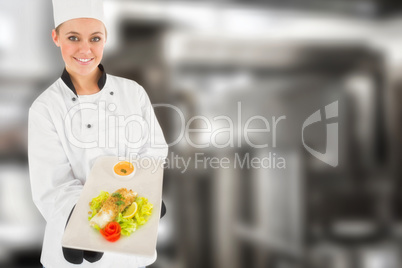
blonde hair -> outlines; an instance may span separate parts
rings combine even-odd
[[[59,30],[61,26],[63,23],[61,24],[59,24],[55,29],[56,34],[59,35]]]

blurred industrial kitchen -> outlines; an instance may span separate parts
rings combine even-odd
[[[402,111],[399,104],[402,100],[402,30],[401,4],[396,1],[364,0],[302,1],[159,1],[105,0],[106,12],[110,25],[103,63],[108,73],[136,80],[145,88],[154,104],[165,104],[154,108],[170,147],[165,171],[163,198],[167,206],[167,215],[161,220],[158,241],[158,258],[151,268],[401,268],[402,216]],[[45,222],[32,202],[27,163],[27,123],[28,109],[35,98],[62,74],[63,64],[58,48],[50,40],[53,23],[51,0],[0,0],[0,267],[41,267],[39,260]],[[325,149],[331,135],[337,130],[336,162],[331,165],[328,159],[317,157],[335,153]],[[304,122],[313,114],[320,117],[307,127]],[[329,104],[336,105],[336,114],[328,118]],[[218,129],[231,129],[236,131],[212,132]],[[257,131],[267,127],[267,121],[271,131]]]

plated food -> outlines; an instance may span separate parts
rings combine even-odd
[[[89,203],[91,211],[89,213],[89,225],[99,231],[108,241],[113,242],[117,241],[120,237],[121,234],[128,236],[132,234],[138,227],[145,224],[152,213],[153,204],[149,203],[147,198],[139,197],[137,193],[130,189],[121,188],[110,194],[107,192],[103,191]]]
[[[103,156],[96,159],[87,178],[81,194],[68,223],[63,235],[62,242],[62,247],[84,250],[102,252],[111,252],[119,254],[131,254],[141,256],[154,259],[158,235],[159,217],[161,210],[163,178],[163,167],[158,165],[145,169],[133,162],[134,170],[134,175],[132,179],[121,179],[114,176],[113,167],[122,160],[117,156]],[[103,204],[113,193],[122,188],[138,193],[133,203],[120,212],[114,220],[106,225],[102,230],[102,235],[100,227],[90,225],[90,221],[101,209]],[[151,263],[144,262],[141,266],[146,266]],[[109,242],[114,240],[118,240],[115,242]]]

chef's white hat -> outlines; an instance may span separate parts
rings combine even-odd
[[[54,16],[55,28],[64,22],[72,19],[83,18],[93,18],[102,21],[105,26],[106,24],[104,19],[103,4],[103,0],[52,0],[53,4],[53,10]]]

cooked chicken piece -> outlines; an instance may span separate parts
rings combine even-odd
[[[103,229],[108,223],[114,221],[119,213],[123,211],[126,207],[132,204],[135,200],[137,196],[137,193],[132,191],[125,188],[119,189],[109,196],[109,198],[105,201],[100,210],[90,221],[90,226],[96,225]]]

